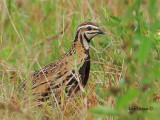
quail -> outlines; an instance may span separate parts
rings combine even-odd
[[[32,86],[33,94],[37,100],[42,101],[46,101],[47,99],[57,97],[55,98],[60,98],[63,91],[67,95],[65,96],[70,96],[80,90],[84,88],[89,78],[90,66],[90,65],[89,44],[92,38],[99,34],[105,34],[99,27],[98,25],[92,22],[84,22],[78,26],[73,43],[70,50],[66,53],[60,58],[56,60],[36,71],[32,74],[30,79],[31,81]],[[19,89],[26,88],[26,84],[28,80],[24,80],[19,87]]]

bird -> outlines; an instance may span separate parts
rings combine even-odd
[[[70,96],[77,93],[77,91],[83,90],[83,89],[86,85],[89,78],[90,68],[90,58],[89,49],[90,45],[89,44],[92,39],[93,38],[99,34],[105,34],[103,30],[95,23],[91,22],[85,22],[81,24],[80,24],[77,29],[75,35],[72,45],[69,51],[64,54],[63,56],[56,60],[43,67],[40,69],[33,72],[30,78],[30,83],[31,81],[32,86],[31,88],[36,100],[44,102],[51,98],[60,100],[63,92],[65,93],[65,96]],[[26,85],[28,80],[24,80],[19,86],[19,90],[23,89],[22,88],[26,89]]]

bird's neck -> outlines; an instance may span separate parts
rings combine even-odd
[[[65,54],[64,55],[62,58],[62,59],[66,56],[69,56],[67,58],[69,59],[67,60],[72,60],[72,58],[75,59],[76,57],[77,61],[78,59],[77,64],[87,60],[89,59],[89,43],[85,43],[84,44],[85,38],[82,37],[84,36],[79,35],[81,36],[76,37],[76,38],[73,43],[71,49]],[[87,46],[84,45],[86,44]]]
[[[72,47],[81,46],[85,51],[89,51],[89,43],[90,41],[87,37],[85,33],[81,33],[78,31],[77,30],[75,37],[75,39],[74,39]]]
[[[72,45],[71,50],[70,48],[69,52],[68,52],[64,55],[69,55],[69,56],[76,53],[77,52],[79,53],[77,54],[85,55],[89,56],[89,43],[90,39],[89,41],[84,33],[82,34],[79,33],[79,31],[77,31],[75,37],[75,38]]]

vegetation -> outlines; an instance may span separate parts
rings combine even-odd
[[[28,0],[0,0],[0,11],[0,65],[0,119],[8,120],[13,119],[17,120],[22,119],[35,119],[33,120],[46,119],[50,120],[52,119],[59,120],[64,119],[68,120],[83,119],[94,120],[98,119],[107,120],[123,120],[127,119],[134,120],[156,120],[160,119],[159,110],[160,112],[160,37],[160,0],[82,0]],[[61,106],[54,106],[54,103],[50,100],[42,106],[35,105],[32,101],[32,95],[29,96],[29,104],[25,104],[24,96],[17,91],[17,89],[21,82],[31,74],[35,70],[55,60],[69,50],[72,43],[77,26],[84,21],[95,21],[106,32],[106,36],[96,36],[91,42],[91,46],[90,50],[91,56],[91,70],[88,84],[85,88],[85,92],[81,92],[79,96],[72,100],[63,101]]]

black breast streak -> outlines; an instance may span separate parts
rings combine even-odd
[[[78,72],[79,72],[80,77],[80,81],[83,87],[85,87],[85,86],[87,82],[89,77],[90,67],[90,60],[89,51],[86,51],[86,53],[88,56],[85,60],[85,61],[81,67],[80,68]],[[81,89],[80,88],[78,85],[78,82],[74,76],[67,85],[66,87],[66,93],[70,96],[74,90],[75,92]],[[71,79],[72,74],[71,76],[67,76],[67,80],[69,80],[70,77]],[[70,87],[71,85],[71,89],[67,89],[68,88]],[[72,71],[73,74],[75,71]]]
[[[66,79],[68,81],[69,80],[68,84],[66,85],[68,86],[72,85],[74,83],[78,84],[77,79],[76,81],[75,77],[73,77],[73,74],[75,74],[75,72],[76,71],[72,70],[72,74],[68,75]],[[73,78],[71,80],[70,79],[72,76]]]
[[[86,60],[79,70],[80,78],[81,82],[83,86],[84,88],[87,82],[89,77],[90,67],[90,57],[89,54]]]
[[[84,88],[87,82],[89,77],[90,65],[90,58],[88,55],[88,57],[84,63],[79,70],[80,80],[81,83]],[[80,88],[78,84],[78,82],[74,76],[67,85],[65,91],[68,96],[69,96],[73,93],[71,92],[78,92],[76,91],[80,90]],[[68,79],[71,78],[72,76],[72,73],[69,77],[68,75],[66,80],[70,80]]]
[[[85,86],[87,82],[89,77],[90,65],[90,61],[89,50],[86,50],[83,45],[83,38],[81,34],[80,35],[80,41],[84,49],[85,54],[89,56],[85,59],[85,62],[83,64],[80,68],[78,72],[79,72],[80,77],[80,81],[83,87],[85,87]],[[80,90],[80,88],[78,84],[78,82],[74,76],[67,85],[66,88],[66,93],[70,96],[74,90],[76,93],[76,91]],[[85,34],[83,34],[85,39],[87,40],[88,43],[89,41],[89,40]]]

